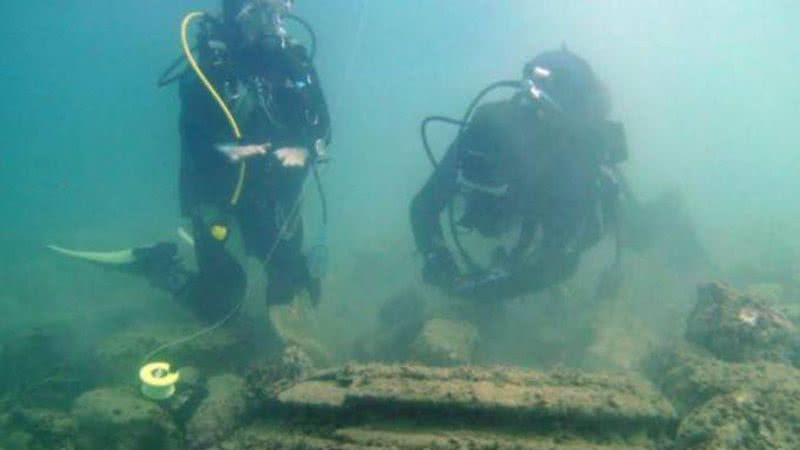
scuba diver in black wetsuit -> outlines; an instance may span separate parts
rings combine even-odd
[[[330,137],[330,122],[327,108],[316,72],[305,48],[288,40],[283,21],[293,4],[288,0],[224,0],[222,21],[206,18],[198,42],[199,66],[218,91],[236,121],[240,136],[232,135],[229,120],[198,75],[188,71],[180,80],[181,115],[180,120],[181,149],[180,196],[182,214],[191,219],[199,272],[187,285],[187,296],[200,313],[215,317],[242,299],[246,282],[243,269],[227,250],[225,244],[230,226],[237,223],[247,254],[263,261],[269,275],[267,303],[271,305],[289,303],[300,290],[307,290],[314,302],[318,301],[320,293],[319,279],[312,275],[307,259],[302,253],[303,231],[299,208],[300,198],[306,176],[323,160]]]
[[[180,75],[167,78],[178,66],[176,62],[162,77],[159,86],[179,80],[181,106],[179,126],[181,140],[179,189],[181,213],[191,221],[193,242],[198,270],[193,273],[184,268],[174,243],[163,242],[152,246],[110,253],[77,252],[56,247],[51,248],[69,255],[113,265],[123,270],[145,275],[154,286],[168,290],[187,303],[203,320],[216,321],[228,316],[243,300],[246,290],[245,270],[225,245],[232,228],[237,225],[246,253],[263,262],[268,274],[267,302],[269,306],[287,304],[305,290],[315,304],[320,298],[319,261],[311,261],[302,253],[303,229],[299,206],[305,181],[310,171],[318,183],[317,165],[325,161],[330,135],[330,121],[327,107],[311,57],[304,47],[290,40],[284,25],[285,18],[292,18],[307,26],[301,19],[290,15],[291,0],[224,0],[222,17],[218,18],[202,13],[191,13],[183,20],[182,33],[185,56],[190,65]],[[201,26],[195,45],[190,45],[187,36],[190,23],[196,19]]]
[[[423,280],[453,295],[479,299],[498,299],[514,297],[548,288],[570,277],[576,270],[582,253],[600,240],[606,231],[617,231],[619,202],[624,190],[617,165],[626,159],[627,151],[622,125],[608,120],[609,104],[606,94],[587,62],[565,49],[541,53],[524,67],[522,81],[498,82],[485,89],[472,104],[462,121],[434,116],[423,121],[423,141],[436,170],[413,200],[410,210],[412,229],[417,247],[424,257]],[[519,226],[519,237],[512,249],[496,248],[493,267],[481,267],[462,246],[459,236],[463,230],[476,231],[483,237],[498,238],[511,230],[515,224]],[[460,131],[441,161],[436,163],[428,147],[424,126],[435,119],[459,125]],[[447,208],[450,217],[452,236],[467,271],[464,275],[444,237],[440,217]],[[514,88],[512,98],[475,107],[486,93],[498,87]],[[607,272],[609,280],[619,273],[619,238],[617,256]],[[463,211],[457,213],[452,207],[459,196],[463,201]]]

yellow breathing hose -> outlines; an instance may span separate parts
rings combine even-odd
[[[232,129],[234,136],[237,141],[241,140],[242,136],[238,123],[220,95],[205,75],[199,66],[193,55],[189,44],[188,35],[188,29],[191,22],[195,19],[206,15],[202,12],[193,12],[186,15],[183,20],[181,26],[181,36],[184,53],[190,65],[224,113]],[[233,207],[238,203],[242,190],[244,182],[246,170],[246,162],[241,160],[238,179],[233,193],[230,199],[230,203]]]

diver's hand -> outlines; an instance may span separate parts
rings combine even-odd
[[[451,253],[447,249],[441,248],[427,253],[425,256],[425,260],[422,272],[423,280],[428,284],[448,290],[452,288],[456,279],[459,275],[459,270]]]
[[[304,167],[308,158],[309,154],[308,150],[302,147],[282,147],[275,151],[275,155],[281,163],[283,167]]]
[[[271,147],[270,143],[260,144],[261,145],[251,144],[247,145],[225,144],[217,144],[216,149],[225,155],[231,163],[233,163],[256,156],[265,155]]]

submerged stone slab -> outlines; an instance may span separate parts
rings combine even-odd
[[[482,368],[478,367],[436,368],[411,365],[386,365],[372,364],[347,366],[317,373],[281,390],[263,410],[264,422],[241,430],[221,448],[239,449],[258,448],[360,449],[381,448],[414,449],[596,449],[650,448],[664,437],[676,423],[672,406],[645,381],[633,375],[613,374],[586,374],[564,371],[547,373],[511,368]]]
[[[281,405],[310,407],[321,406],[342,410],[358,410],[365,406],[376,408],[383,405],[395,408],[405,406],[419,411],[429,409],[468,412],[530,414],[540,417],[568,418],[573,421],[619,421],[643,423],[669,421],[674,417],[670,404],[644,380],[625,374],[588,374],[565,371],[547,373],[511,368],[481,368],[477,367],[445,368],[434,368],[419,366],[362,365],[346,367],[322,373],[295,385],[281,393],[278,398]]]
[[[638,443],[618,441],[601,443],[565,435],[550,437],[546,437],[523,433],[504,433],[500,431],[476,430],[446,428],[402,426],[390,427],[351,427],[338,429],[332,432],[309,433],[308,430],[292,429],[262,423],[243,428],[231,439],[221,445],[220,450],[299,450],[383,450],[387,449],[404,450],[572,450],[649,450],[655,447],[645,439]]]

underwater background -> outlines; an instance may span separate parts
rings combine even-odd
[[[333,120],[332,162],[323,174],[329,209],[330,266],[316,320],[320,337],[340,362],[348,360],[361,337],[378,327],[377,313],[387,300],[402,294],[422,298],[427,309],[449,308],[450,302],[422,284],[408,220],[408,203],[431,172],[419,138],[419,121],[431,113],[459,117],[476,92],[495,80],[518,78],[523,64],[539,52],[565,45],[590,62],[612,96],[612,117],[625,123],[631,158],[622,166],[639,198],[646,201],[668,191],[677,194],[713,264],[700,272],[665,264],[656,253],[632,256],[626,268],[629,280],[620,300],[601,306],[583,303],[612,247],[606,242],[588,255],[556,306],[547,292],[488,310],[494,324],[479,361],[545,368],[556,365],[629,368],[648,345],[682,334],[698,282],[718,279],[735,285],[746,283],[746,268],[774,264],[800,277],[800,86],[799,3],[787,0],[770,1],[476,0],[297,0],[295,13],[311,23],[318,37],[317,66]],[[190,314],[142,279],[79,263],[48,252],[47,243],[82,249],[111,250],[177,239],[178,101],[175,86],[158,90],[155,79],[180,52],[178,24],[186,11],[219,9],[216,1],[46,1],[4,2],[0,7],[0,149],[0,340],[8,343],[27,330],[65,330],[64,346],[87,349],[125,327],[184,319]],[[255,321],[264,320],[263,281],[252,282],[245,313]],[[319,202],[312,193],[304,204],[310,244],[321,231]],[[434,132],[434,152],[441,156],[454,131],[443,126]],[[661,248],[680,247],[685,236],[667,231]],[[250,262],[247,271],[259,277],[258,263]]]

